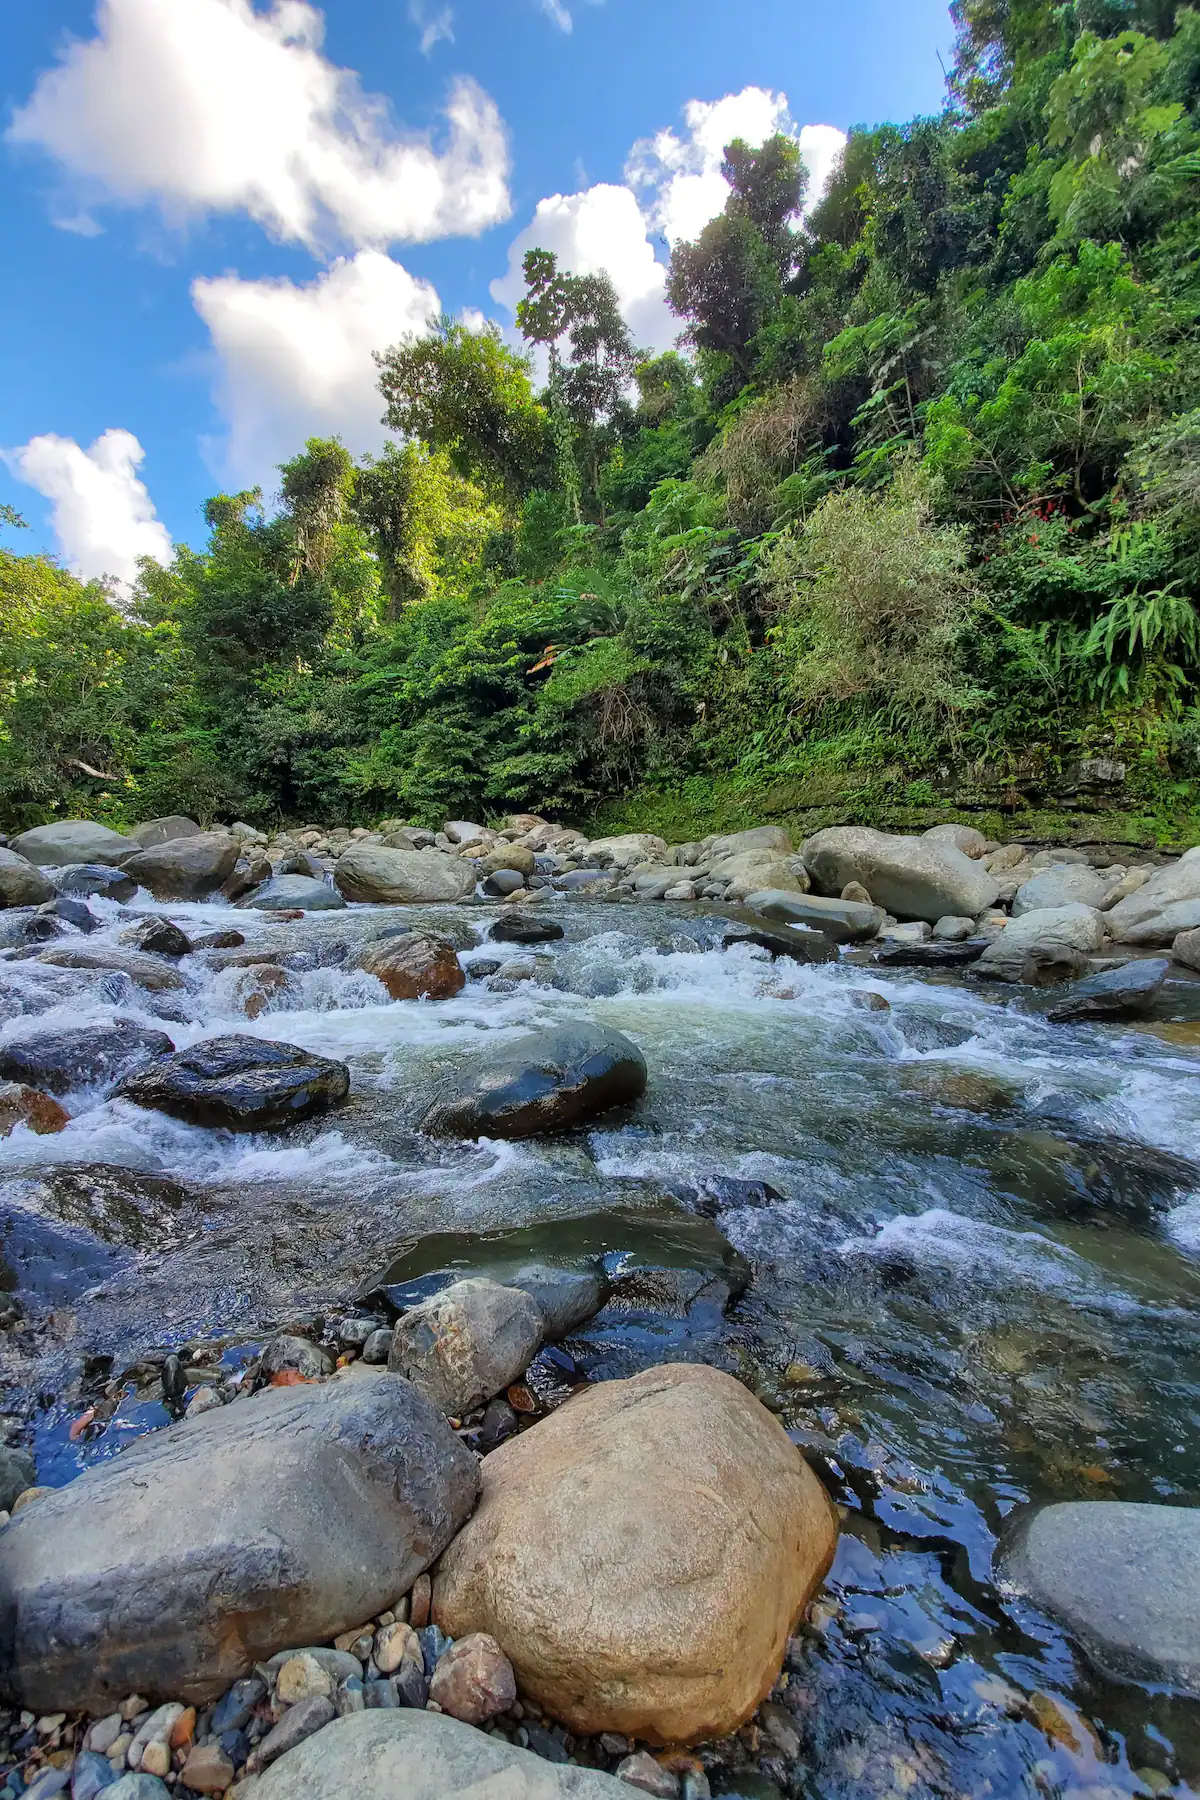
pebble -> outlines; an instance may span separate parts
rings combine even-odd
[[[195,1708],[190,1706],[184,1709],[172,1727],[169,1736],[170,1747],[174,1750],[186,1747],[195,1735],[197,1716]]]
[[[389,1675],[395,1672],[405,1657],[423,1667],[422,1651],[420,1641],[412,1627],[404,1623],[396,1622],[381,1629],[374,1637],[374,1657],[376,1666],[382,1674]]]
[[[211,1729],[218,1737],[228,1730],[242,1728],[247,1724],[256,1706],[266,1695],[266,1684],[258,1677],[247,1677],[235,1682],[214,1709],[211,1721]]]
[[[11,1509],[11,1515],[15,1515],[26,1506],[54,1491],[50,1486],[30,1486],[15,1497]]]
[[[73,1766],[71,1790],[72,1800],[94,1800],[94,1796],[114,1782],[114,1772],[106,1756],[92,1750],[84,1750],[77,1757]]]
[[[415,1630],[425,1627],[429,1622],[431,1603],[431,1580],[428,1574],[422,1574],[417,1579],[410,1593],[410,1621]]]
[[[254,1774],[267,1767],[286,1752],[331,1722],[336,1715],[332,1701],[321,1695],[302,1701],[291,1707],[251,1754],[246,1766],[246,1773]]]
[[[67,1715],[62,1712],[41,1716],[36,1723],[36,1730],[40,1736],[50,1736],[65,1723]]]
[[[198,1388],[184,1409],[184,1418],[191,1419],[220,1407],[223,1403],[214,1385],[206,1384]]]
[[[235,1766],[219,1745],[194,1746],[179,1776],[180,1785],[195,1792],[207,1794],[223,1794],[232,1784]]]
[[[280,1703],[290,1706],[314,1698],[331,1696],[335,1689],[335,1682],[313,1655],[304,1652],[286,1661],[279,1670],[276,1685],[276,1697]]]
[[[362,1362],[373,1365],[386,1364],[389,1358],[394,1332],[389,1328],[381,1328],[372,1332],[363,1345]]]
[[[144,1746],[141,1755],[139,1766],[142,1771],[161,1777],[169,1773],[171,1768],[171,1752],[168,1744],[163,1739],[154,1739]]]
[[[108,1800],[170,1800],[170,1789],[158,1778],[150,1774],[134,1773],[122,1777],[110,1787],[103,1791]]]
[[[360,1678],[350,1677],[339,1684],[335,1698],[336,1711],[340,1718],[365,1710],[364,1684]]]
[[[149,1702],[143,1697],[136,1694],[132,1694],[121,1702],[118,1710],[123,1721],[128,1722],[147,1710]]]
[[[463,1722],[477,1727],[509,1709],[517,1697],[515,1678],[511,1663],[493,1636],[486,1633],[472,1633],[451,1644],[438,1659],[430,1680],[430,1700],[437,1703],[442,1711]]]
[[[647,1752],[641,1751],[627,1756],[619,1764],[615,1772],[618,1779],[662,1800],[675,1800],[680,1791],[679,1780],[673,1772],[664,1768]]]
[[[390,1679],[367,1681],[364,1687],[364,1704],[367,1709],[385,1708],[390,1709],[398,1708],[400,1704],[396,1681]]]
[[[65,1791],[69,1781],[69,1775],[67,1771],[51,1767],[42,1769],[24,1793],[24,1800],[46,1800]]]
[[[420,1643],[425,1675],[430,1679],[438,1662],[452,1642],[438,1626],[430,1624],[420,1628],[417,1633]]]

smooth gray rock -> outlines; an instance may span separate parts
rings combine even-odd
[[[228,834],[221,832],[176,838],[125,857],[122,862],[123,869],[158,900],[202,899],[217,890],[233,871],[239,855],[238,841]]]
[[[288,1334],[279,1334],[265,1346],[260,1363],[260,1374],[266,1380],[283,1371],[296,1371],[309,1380],[332,1374],[334,1366],[333,1359],[320,1347],[306,1338]]]
[[[603,1302],[607,1284],[599,1269],[575,1269],[540,1263],[526,1263],[514,1269],[511,1274],[493,1270],[493,1278],[530,1296],[538,1306],[542,1317],[542,1337],[550,1342],[562,1338],[596,1314]]]
[[[883,909],[877,905],[807,894],[801,895],[778,889],[764,889],[746,896],[745,906],[770,918],[809,927],[822,933],[835,943],[858,943],[875,937],[882,926],[885,916]]]
[[[1099,949],[1104,937],[1104,919],[1109,916],[1079,902],[1060,907],[1035,910],[1012,920],[987,947],[977,964],[977,973],[987,977],[1018,981],[1027,960],[1037,952],[1049,950],[1073,950],[1086,955]]]
[[[1138,960],[1088,977],[1065,988],[1061,997],[1047,1011],[1047,1017],[1057,1023],[1094,1018],[1127,1018],[1143,1016],[1151,1011],[1170,967],[1166,958]]]
[[[166,1034],[122,1019],[108,1025],[99,1024],[45,1033],[16,1040],[0,1048],[0,1079],[18,1081],[58,1096],[78,1087],[112,1083],[138,1066],[171,1054],[175,1046]]]
[[[421,1130],[434,1136],[519,1138],[572,1129],[612,1108],[635,1101],[647,1088],[647,1067],[639,1049],[621,1033],[580,1022],[536,1032],[482,1054],[439,1094],[421,1121]]]
[[[172,815],[146,821],[133,827],[130,835],[142,849],[152,848],[180,838],[198,836],[201,832],[201,825],[186,816]]]
[[[184,1119],[188,1123],[233,1130],[259,1130],[298,1121],[342,1103],[349,1091],[349,1073],[344,1063],[312,1054],[294,1046],[237,1034],[204,1040],[124,1079],[118,1087],[116,1097]]]
[[[111,1800],[170,1800],[172,1790],[156,1777],[146,1773],[138,1772],[123,1775],[114,1783],[101,1791]]]
[[[920,835],[931,842],[950,845],[975,861],[984,855],[988,839],[973,826],[951,823],[931,827]]]
[[[1111,908],[1105,915],[1107,928],[1111,936],[1119,942],[1137,946],[1166,947],[1178,934],[1200,926],[1200,847],[1188,851],[1176,862],[1156,870],[1144,884]]]
[[[0,1689],[11,1702],[34,1709],[106,1711],[131,1691],[203,1704],[283,1646],[325,1642],[390,1605],[440,1553],[474,1508],[478,1467],[435,1408],[407,1381],[382,1373],[272,1390],[153,1433],[17,1515],[0,1536]]]
[[[237,903],[241,909],[266,911],[295,909],[310,910],[344,910],[347,902],[338,891],[323,881],[303,874],[281,874],[265,882]]]
[[[83,898],[98,896],[122,903],[132,899],[137,891],[137,882],[119,868],[97,863],[75,863],[57,869],[53,878],[54,887],[59,894]]]
[[[135,841],[94,822],[81,820],[65,820],[30,829],[11,840],[8,848],[41,867],[62,866],[89,863],[116,865],[137,848]]]
[[[994,903],[1000,890],[995,879],[954,845],[933,839],[896,836],[862,827],[830,827],[805,840],[801,855],[817,890],[828,895],[839,895],[850,882],[861,883],[875,902],[902,920],[925,920],[932,925],[947,914],[976,916]]]
[[[389,904],[453,902],[474,894],[477,872],[470,861],[432,849],[414,850],[372,845],[356,844],[338,859],[334,877],[338,890],[348,901]]]
[[[187,985],[175,968],[163,958],[133,950],[94,946],[81,946],[73,942],[60,945],[41,953],[38,960],[53,967],[97,971],[127,975],[132,982],[150,991],[181,990]]]
[[[1113,882],[1086,864],[1067,864],[1063,863],[1040,870],[1023,883],[1012,901],[1012,916],[1018,918],[1029,912],[1077,903],[1098,908],[1112,888]]]
[[[6,908],[40,905],[54,898],[55,890],[50,882],[32,862],[8,849],[0,848],[0,907]]]
[[[627,1800],[635,1790],[605,1773],[565,1764],[557,1765],[444,1715],[408,1708],[364,1711],[338,1720],[276,1762],[255,1788],[255,1800],[356,1800],[481,1800],[488,1794],[504,1800]]]
[[[1054,1503],[1024,1517],[1000,1557],[1001,1577],[1072,1630],[1101,1671],[1117,1678],[1159,1682],[1200,1699],[1200,1508],[1112,1501]]]
[[[522,1374],[541,1342],[543,1327],[542,1309],[527,1292],[483,1278],[470,1278],[454,1284],[402,1315],[395,1328],[387,1367],[404,1376],[445,1413],[458,1417],[502,1391]]]
[[[790,833],[783,826],[765,825],[729,834],[715,836],[704,845],[705,860],[713,860],[739,856],[755,852],[766,853],[779,858],[787,858],[795,852]]]

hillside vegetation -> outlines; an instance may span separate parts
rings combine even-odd
[[[221,495],[207,502],[208,547],[144,569],[132,597],[81,583],[47,559],[0,551],[0,820],[11,829],[70,813],[121,821],[161,813],[334,822],[388,814],[423,824],[526,807],[690,833],[754,816],[930,817],[958,798],[989,806],[1032,770],[1050,795],[1078,769],[1124,762],[1133,803],[1165,829],[1188,826],[1200,776],[1200,11],[1165,0],[959,0],[959,48],[943,114],[854,132],[825,196],[803,215],[805,172],[791,140],[728,145],[726,210],[672,255],[668,287],[681,349],[649,358],[630,339],[608,279],[562,271],[546,251],[530,253],[518,325],[547,382],[499,337],[443,319],[432,334],[380,348],[379,387],[396,442],[357,464],[338,442],[313,440],[281,470],[279,496]]]

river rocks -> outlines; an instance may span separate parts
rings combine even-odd
[[[441,1707],[442,1712],[469,1725],[480,1726],[497,1715],[508,1711],[517,1696],[513,1667],[494,1638],[486,1633],[475,1633],[459,1639],[439,1659],[430,1682],[430,1699]]]
[[[729,949],[740,943],[749,943],[764,949],[774,958],[782,956],[801,963],[820,964],[837,960],[837,947],[831,936],[804,926],[772,926],[751,912],[739,910],[735,914],[732,922],[723,926],[721,940],[722,948]]]
[[[335,1703],[326,1696],[313,1696],[287,1709],[282,1718],[259,1744],[247,1760],[246,1771],[248,1775],[256,1774],[330,1724],[336,1716]]]
[[[486,877],[483,883],[483,891],[487,896],[497,898],[508,898],[522,890],[525,884],[524,877],[516,870],[507,868],[494,871]]]
[[[495,834],[486,827],[468,821],[456,820],[446,822],[443,827],[444,834],[454,846],[462,846],[467,844],[489,842],[494,839]]]
[[[710,859],[733,857],[755,852],[764,853],[779,859],[793,856],[794,848],[791,836],[785,828],[772,825],[764,825],[729,834],[716,836],[705,843],[705,855]]]
[[[985,947],[984,940],[944,941],[926,941],[894,940],[889,937],[872,955],[872,961],[881,966],[944,968],[962,967],[979,959]]]
[[[9,850],[0,848],[0,907],[8,908],[40,905],[54,898],[55,888],[33,863]]]
[[[1200,848],[1187,851],[1176,863],[1157,869],[1140,888],[1111,907],[1106,916],[1108,932],[1118,942],[1139,946],[1156,947],[1169,945],[1181,933],[1200,926]]]
[[[1182,932],[1171,943],[1171,960],[1200,973],[1200,928]]]
[[[267,911],[300,909],[306,911],[345,910],[346,902],[340,893],[323,880],[302,874],[284,873],[264,882],[236,903],[243,909]]]
[[[205,1794],[223,1794],[232,1784],[235,1766],[218,1743],[206,1745],[196,1745],[191,1748],[179,1776],[179,1784],[190,1792]]]
[[[24,1451],[0,1446],[0,1510],[10,1513],[17,1497],[36,1482],[36,1467],[33,1457]]]
[[[975,929],[974,921],[970,918],[948,915],[937,921],[933,928],[932,941],[956,943],[965,941],[971,937]]]
[[[668,847],[664,839],[649,833],[628,833],[617,836],[592,841],[586,847],[588,860],[594,859],[620,869],[626,869],[645,862],[665,863],[668,856]]]
[[[137,985],[153,992],[184,989],[186,984],[175,968],[160,958],[131,950],[63,944],[40,953],[38,960],[52,967],[113,972],[126,975]]]
[[[267,857],[252,850],[246,854],[239,854],[232,870],[223,883],[220,890],[223,898],[234,905],[245,896],[269,882],[273,875],[272,865]]]
[[[746,906],[769,917],[819,930],[835,943],[858,943],[877,936],[885,917],[882,907],[811,895],[795,895],[784,890],[769,889],[753,892],[746,897]]]
[[[116,1089],[116,1096],[167,1113],[191,1123],[233,1130],[259,1130],[300,1120],[342,1103],[349,1091],[349,1072],[343,1063],[311,1054],[292,1045],[233,1034],[205,1040],[125,1078]]]
[[[13,1041],[0,1048],[0,1078],[60,1095],[80,1087],[107,1084],[153,1060],[170,1055],[175,1046],[166,1034],[120,1019],[108,1025],[101,1024],[41,1034]]]
[[[525,878],[535,872],[535,856],[532,850],[521,844],[500,844],[486,854],[480,862],[480,870],[488,875],[501,871],[513,871]]]
[[[1113,881],[1085,864],[1058,864],[1036,872],[1017,889],[1012,905],[1013,918],[1018,918],[1029,912],[1059,907],[1075,903],[1098,909],[1113,887]]]
[[[161,818],[148,820],[133,827],[130,835],[142,849],[157,847],[180,838],[193,837],[201,834],[200,824],[185,816],[173,815]]]
[[[137,892],[137,882],[121,869],[97,863],[69,864],[56,870],[53,878],[55,890],[61,895],[85,898],[95,896],[123,903],[132,899]]]
[[[158,900],[202,899],[220,888],[233,871],[239,855],[238,841],[223,831],[176,838],[123,858],[122,868]]]
[[[394,1000],[443,999],[452,997],[464,988],[466,977],[453,944],[448,938],[432,932],[407,932],[376,940],[366,945],[358,958],[358,967],[375,976]]]
[[[157,916],[148,916],[121,934],[120,942],[152,955],[180,958],[192,953],[194,946],[188,936],[170,920]]]
[[[260,1360],[260,1375],[267,1383],[275,1376],[285,1372],[295,1372],[310,1381],[330,1375],[335,1367],[332,1358],[317,1345],[305,1338],[282,1333],[267,1344]]]
[[[776,1420],[733,1378],[697,1365],[670,1365],[588,1390],[532,1429],[500,1446],[483,1462],[481,1506],[441,1560],[434,1584],[434,1617],[455,1638],[480,1629],[496,1637],[512,1660],[521,1689],[574,1731],[611,1731],[667,1742],[726,1735],[747,1718],[775,1681],[790,1630],[830,1563],[837,1537],[836,1518],[822,1488]]]
[[[924,839],[934,843],[947,844],[974,860],[980,860],[987,852],[988,840],[976,828],[966,825],[949,823],[932,827],[921,834]]]
[[[526,1292],[479,1277],[458,1282],[403,1315],[396,1325],[388,1364],[389,1370],[403,1375],[444,1412],[457,1417],[487,1400],[515,1381],[526,1367],[541,1341],[543,1324],[540,1307]]]
[[[49,1096],[23,1084],[3,1080],[0,1084],[0,1139],[6,1136],[19,1124],[26,1124],[34,1133],[51,1134],[61,1131],[69,1122],[69,1116],[59,1104]]]
[[[473,894],[477,878],[471,862],[431,849],[419,851],[360,844],[351,847],[337,862],[334,879],[341,894],[349,901],[394,904],[454,902]]]
[[[1200,1508],[1111,1501],[1056,1503],[1024,1516],[1002,1555],[999,1569],[1004,1579],[1054,1616],[1078,1637],[1090,1657],[1103,1672],[1115,1678],[1159,1683],[1200,1699]]]
[[[1103,916],[1094,908],[1074,903],[1065,906],[1029,912],[1014,920],[989,944],[976,964],[977,973],[987,977],[1011,981],[1021,981],[1027,961],[1041,951],[1074,951],[1087,954],[1099,949],[1104,937]]]
[[[531,945],[560,940],[565,934],[562,926],[553,921],[518,912],[507,912],[495,921],[489,931],[489,938],[494,941]]]
[[[119,864],[137,847],[134,840],[93,822],[80,820],[67,820],[32,828],[11,840],[8,848],[40,867],[60,867],[79,863]]]
[[[420,1129],[433,1136],[520,1138],[573,1129],[612,1108],[632,1103],[646,1090],[647,1067],[639,1049],[621,1033],[583,1022],[539,1031],[484,1052],[438,1095],[422,1120]]]
[[[1129,962],[1117,968],[1103,971],[1071,985],[1048,1010],[1046,1016],[1052,1020],[1062,1022],[1099,1018],[1123,1018],[1144,1016],[1151,1011],[1170,967],[1167,959],[1147,959]]]
[[[860,827],[831,827],[814,835],[803,844],[803,859],[816,888],[826,895],[840,894],[847,882],[858,881],[869,891],[873,901],[901,919],[923,919],[932,925],[945,914],[976,916],[994,903],[999,890],[996,880],[955,846],[927,838],[898,837]]]
[[[384,1375],[272,1390],[149,1435],[22,1512],[0,1535],[0,1687],[11,1701],[39,1710],[83,1707],[102,1712],[132,1691],[207,1703],[282,1644],[318,1643],[382,1611],[435,1558],[470,1513],[477,1492],[477,1466],[438,1413],[409,1383]]]
[[[253,1800],[391,1800],[508,1800],[629,1800],[631,1790],[611,1776],[595,1770],[556,1764],[444,1715],[409,1708],[398,1710],[374,1710],[339,1719],[279,1760],[254,1786]]]
[[[723,898],[736,902],[743,900],[750,894],[766,890],[803,894],[808,893],[810,882],[798,857],[788,861],[759,852],[749,852],[715,864],[710,871],[710,881],[727,881]],[[672,879],[677,878],[677,871],[671,871]]]

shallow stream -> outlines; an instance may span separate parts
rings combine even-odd
[[[231,927],[282,952],[290,979],[253,1022],[245,1017],[246,972],[185,958],[183,990],[149,995],[124,976],[52,968],[33,960],[0,962],[0,1043],[46,1029],[130,1018],[166,1029],[179,1047],[221,1031],[248,1032],[344,1059],[353,1078],[347,1107],[281,1135],[234,1138],[82,1092],[64,1097],[72,1123],[49,1138],[19,1128],[0,1144],[0,1217],[23,1318],[2,1336],[9,1412],[30,1418],[40,1480],[57,1485],[166,1417],[135,1385],[102,1434],[69,1438],[82,1369],[119,1369],[147,1350],[210,1337],[230,1366],[268,1329],[333,1310],[418,1266],[428,1234],[545,1230],[564,1254],[663,1247],[662,1262],[716,1266],[720,1233],[750,1267],[742,1297],[664,1328],[658,1358],[709,1354],[748,1379],[811,1457],[845,1512],[841,1546],[809,1649],[788,1682],[803,1741],[787,1772],[789,1791],[826,1800],[1041,1795],[1086,1800],[1200,1788],[1200,1705],[1101,1679],[1050,1621],[992,1582],[992,1552],[1014,1510],[1033,1500],[1106,1497],[1200,1503],[1200,1168],[1193,1169],[1200,1095],[1200,983],[1170,982],[1149,1025],[1056,1027],[1014,992],[850,962],[806,967],[744,945],[723,951],[712,909],[569,901],[539,910],[565,926],[564,941],[503,954],[536,961],[534,975],[499,993],[475,979],[453,1001],[392,1003],[346,952],[360,937],[419,923],[452,931],[466,966],[498,954],[483,938],[494,908],[354,909],[292,921],[212,905],[124,906],[93,900],[106,930],[78,943],[113,945],[134,911],[164,912],[191,932]],[[576,1138],[525,1143],[433,1144],[415,1128],[441,1076],[484,1038],[580,1016],[620,1028],[642,1047],[651,1076],[639,1108]],[[577,1347],[590,1373],[619,1373],[649,1356],[643,1328]],[[126,1194],[63,1174],[96,1163],[155,1178]]]

